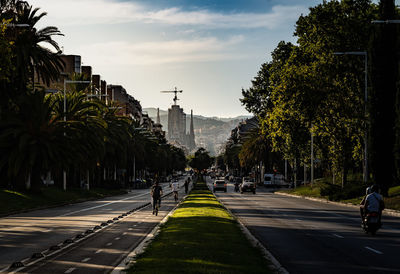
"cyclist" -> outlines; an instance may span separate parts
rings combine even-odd
[[[151,193],[153,208],[153,214],[155,214],[156,204],[157,202],[159,207],[161,206],[161,197],[163,193],[162,188],[159,184],[158,180],[157,179],[154,185],[153,185],[151,189]]]
[[[178,199],[178,193],[179,185],[178,181],[174,181],[171,185],[172,190],[174,194],[175,201],[179,200]]]

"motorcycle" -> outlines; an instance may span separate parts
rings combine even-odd
[[[239,190],[239,183],[235,183],[234,188],[235,192],[238,192]]]
[[[371,233],[371,235],[375,235],[377,231],[381,226],[380,215],[378,212],[370,212],[365,215],[363,220],[362,227],[366,234],[367,233]]]

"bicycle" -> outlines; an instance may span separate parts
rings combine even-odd
[[[157,199],[156,201],[153,200],[153,204],[155,202],[155,205],[153,207],[153,215],[157,215],[156,216],[158,215],[158,211],[160,206],[161,199]]]

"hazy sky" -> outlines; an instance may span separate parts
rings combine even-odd
[[[192,108],[195,114],[207,116],[231,117],[248,113],[240,104],[241,89],[249,87],[261,64],[270,60],[270,53],[281,40],[296,42],[293,36],[295,22],[301,14],[308,14],[308,7],[318,5],[323,0],[150,0],[27,0],[31,4],[49,14],[40,21],[39,27],[52,25],[58,27],[65,36],[56,39],[63,48],[65,54],[81,55],[83,64],[92,66],[93,74],[100,74],[108,84],[120,84],[145,107],[159,107],[165,110],[172,104],[173,95],[160,93],[161,90],[183,89],[179,103],[187,114]]]

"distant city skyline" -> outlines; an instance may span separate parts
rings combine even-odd
[[[81,55],[83,64],[92,66],[94,74],[100,74],[107,83],[124,86],[128,93],[140,101],[142,106],[168,109],[173,103],[171,94],[160,93],[161,90],[171,90],[176,87],[184,91],[178,95],[178,104],[188,113],[192,108],[195,114],[212,117],[234,117],[249,114],[240,103],[241,89],[251,87],[251,81],[256,75],[262,63],[271,60],[270,53],[281,40],[295,42],[293,35],[295,23],[300,15],[308,13],[308,8],[319,4],[323,0],[254,0],[242,1],[178,0],[174,1],[160,0],[147,1],[141,0],[108,1],[104,0],[60,0],[54,1],[32,0],[28,3],[49,14],[41,20],[39,27],[54,25],[66,36],[54,38],[64,48],[64,53]]]

